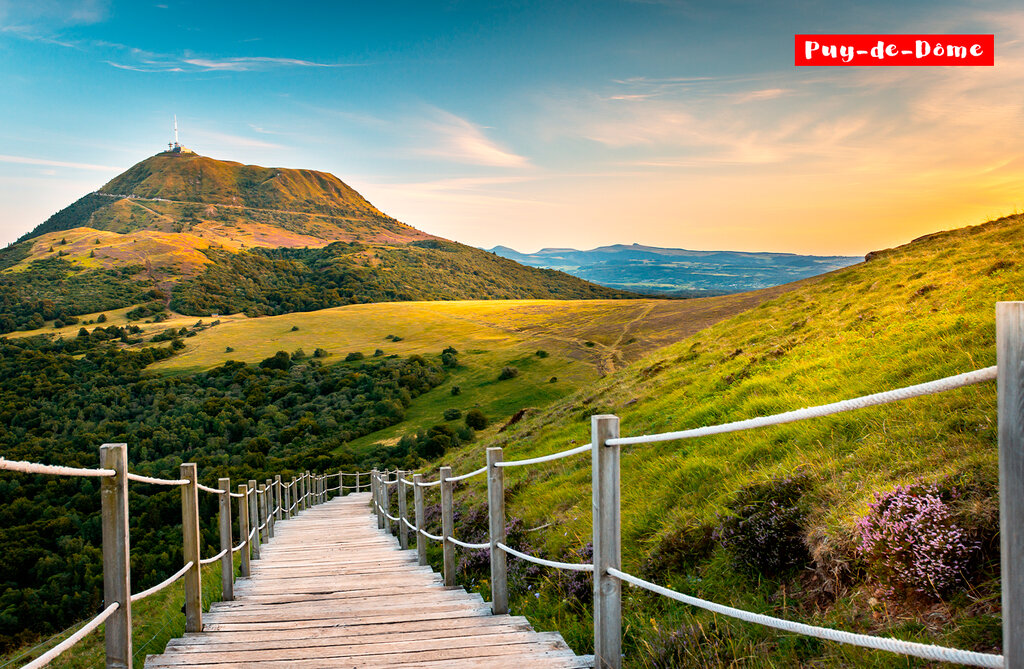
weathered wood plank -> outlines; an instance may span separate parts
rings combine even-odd
[[[573,668],[592,666],[590,658],[577,658],[557,634],[539,634],[522,617],[491,615],[490,606],[479,595],[445,585],[440,575],[418,564],[417,553],[399,550],[399,540],[378,529],[367,503],[370,493],[355,493],[311,507],[300,516],[279,524],[271,541],[261,547],[260,559],[251,563],[251,577],[235,582],[235,600],[214,603],[204,617],[203,631],[170,642],[162,655],[147,657],[146,667],[225,669],[232,666],[272,669],[279,667],[486,667],[490,669]]]

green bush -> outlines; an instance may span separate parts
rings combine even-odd
[[[462,417],[462,411],[456,408],[450,408],[443,411],[443,416],[446,421],[450,421],[458,419]]]
[[[361,352],[351,352],[346,355],[345,361],[348,362],[363,360],[366,356]]]
[[[519,375],[519,370],[513,366],[505,366],[501,371],[498,377],[498,380],[506,380],[514,378]]]
[[[489,422],[485,414],[479,409],[474,408],[469,410],[466,414],[465,419],[465,424],[469,427],[475,430],[481,430],[486,428]]]

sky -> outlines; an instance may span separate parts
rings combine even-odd
[[[1024,209],[1024,11],[1017,2],[692,0],[375,2],[0,0],[0,243],[8,243],[132,165],[166,148],[177,114],[182,144],[213,158],[271,166],[317,169],[335,174],[392,217],[434,234],[484,248],[500,244],[528,252],[544,247],[590,248],[615,242],[686,248],[855,255],[900,244],[930,232],[975,224]],[[793,65],[793,35],[799,33],[994,33],[995,67],[872,67],[798,68]]]

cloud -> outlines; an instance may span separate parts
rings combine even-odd
[[[498,167],[526,167],[530,164],[527,158],[507,150],[486,136],[482,128],[454,114],[436,108],[432,110],[432,118],[421,121],[420,125],[431,141],[430,146],[419,149],[418,153],[460,163]]]
[[[18,156],[4,155],[0,154],[0,162],[68,168],[83,170],[98,171],[111,171],[118,172],[124,168],[90,164],[59,161]]]
[[[280,67],[316,67],[320,68],[341,67],[351,67],[351,64],[330,64],[291,58],[261,57],[230,57],[226,58],[186,58],[181,62],[195,67],[201,71],[246,71],[263,70]]]

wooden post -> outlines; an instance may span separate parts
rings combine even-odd
[[[418,564],[421,566],[427,566],[426,544],[426,540],[420,533],[424,528],[425,509],[424,508],[424,491],[420,484],[422,478],[422,474],[414,474],[413,479],[414,508],[415,524],[417,529],[416,538],[416,542],[418,558]]]
[[[356,480],[355,485],[355,492],[361,492],[360,481],[360,473],[356,472],[355,476]]]
[[[299,477],[298,505],[297,511],[304,511],[306,508],[306,475],[304,471]]]
[[[269,528],[267,524],[266,513],[266,497],[264,484],[257,485],[257,493],[256,497],[257,505],[257,528],[262,527],[262,531],[258,531],[258,536],[260,540],[260,545],[268,541],[267,531]]]
[[[234,575],[232,545],[232,517],[231,513],[230,478],[218,478],[218,488],[225,491],[219,495],[219,519],[220,549],[227,552],[221,557],[222,587],[222,601],[233,601],[233,579]]]
[[[497,547],[498,543],[506,543],[503,468],[495,465],[503,459],[502,447],[491,447],[486,450],[487,464],[487,479],[488,497],[492,611],[495,615],[508,613],[507,565],[505,552]]]
[[[265,482],[265,495],[267,530],[267,534],[268,540],[274,537],[275,509],[273,487],[273,481],[269,477]]]
[[[303,472],[302,489],[303,496],[302,509],[305,511],[311,506],[309,497],[310,479],[309,471]]]
[[[198,505],[197,468],[195,463],[182,463],[180,467],[180,478],[189,480],[188,484],[181,486],[184,563],[192,562],[192,567],[184,574],[186,632],[202,632],[202,622],[200,543]]]
[[[275,523],[283,519],[283,501],[281,476],[279,474],[274,476],[274,485],[276,505]]]
[[[399,530],[400,546],[402,550],[408,550],[408,527],[404,521],[407,520],[407,493],[403,479],[404,472],[399,469],[396,475],[398,479],[397,487],[398,503]]]
[[[248,543],[240,550],[241,558],[241,563],[240,572],[243,577],[249,577],[251,573],[250,556],[250,549],[248,538],[250,530],[249,517],[249,495],[247,486],[244,484],[239,484],[238,489],[238,493],[243,496],[239,498],[238,522],[240,537],[240,541],[244,540]]]
[[[1024,669],[1024,588],[1024,302],[997,302],[996,309],[999,475],[1003,649],[1005,669]]]
[[[606,440],[619,437],[619,418],[613,415],[594,415],[592,419],[592,492],[594,583],[594,623],[595,669],[620,669],[622,664],[621,649],[621,581],[607,573],[608,568],[621,569],[620,504],[620,484],[619,447],[607,445]]]
[[[383,529],[383,520],[378,507],[379,503],[379,486],[380,488],[379,473],[375,468],[371,473],[370,485],[371,487],[371,503],[373,506],[373,510],[377,517],[378,530]]]
[[[384,480],[382,484],[382,505],[384,513],[384,523],[387,534],[392,534],[391,520],[387,515],[390,511],[390,499],[389,490],[390,486],[389,482],[390,476],[386,471],[384,474]]]
[[[448,480],[451,475],[451,467],[445,466],[440,468],[439,472],[441,483],[442,520],[443,552],[443,571],[445,586],[455,586],[455,546],[448,539],[454,535],[453,502],[453,483]]]
[[[282,485],[283,498],[284,502],[284,508],[283,512],[285,520],[291,520],[291,499],[292,485]],[[293,481],[294,483],[294,476]]]
[[[325,475],[318,476],[318,486],[319,494],[318,503],[321,504],[326,501],[326,488],[327,488]]]
[[[104,587],[104,604],[108,606],[116,601],[120,606],[105,622],[106,667],[121,669],[131,669],[133,652],[131,631],[130,552],[128,517],[127,445],[123,443],[107,443],[99,448],[100,468],[115,470],[115,476],[102,478],[100,483],[102,536],[102,560]]]
[[[249,543],[252,559],[260,559],[260,545],[261,541],[260,537],[261,533],[259,529],[259,511],[258,494],[255,480],[249,480],[247,490],[250,499],[248,499],[250,526],[250,530],[255,532]]]
[[[343,472],[339,471],[338,477],[339,481],[338,494],[337,496],[340,497],[344,495],[345,493],[344,476]]]

